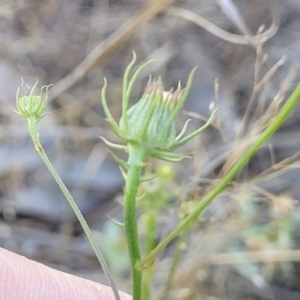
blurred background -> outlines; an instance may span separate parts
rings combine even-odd
[[[198,66],[191,93],[177,124],[179,131],[188,118],[193,118],[188,130],[198,128],[210,114],[210,103],[219,108],[214,125],[181,149],[193,153],[192,158],[178,164],[158,163],[156,168],[167,168],[170,176],[162,177],[144,188],[147,193],[161,196],[157,242],[169,233],[181,217],[190,212],[235,160],[270,122],[283,101],[287,98],[299,80],[300,44],[300,2],[296,0],[200,0],[175,1],[169,0],[0,0],[0,246],[60,270],[100,282],[107,283],[93,252],[66,201],[37,154],[19,116],[14,113],[16,91],[22,80],[31,88],[38,78],[37,94],[42,86],[51,84],[47,114],[39,124],[41,140],[49,157],[77,202],[106,256],[120,289],[130,292],[130,282],[125,240],[121,229],[112,222],[111,217],[122,222],[122,177],[100,136],[114,142],[118,142],[104,116],[100,96],[104,76],[108,79],[107,100],[113,115],[117,120],[121,113],[121,92],[123,72],[132,58],[132,51],[137,52],[137,67],[150,59],[156,59],[142,74],[137,81],[132,94],[132,104],[139,99],[149,76],[161,76],[167,90],[181,82],[184,86],[189,73],[194,66]],[[161,254],[155,268],[153,300],[160,298],[176,249],[181,249],[179,263],[167,299],[299,299],[300,264],[299,153],[300,147],[299,106],[284,125],[257,154],[229,187],[216,199],[177,247],[175,241]],[[142,239],[144,218],[148,209],[141,204],[139,217]],[[25,85],[20,92],[27,93]],[[125,160],[125,154],[118,153]]]

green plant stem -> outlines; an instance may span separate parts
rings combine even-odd
[[[157,227],[158,211],[154,210],[149,207],[147,213],[146,211],[147,216],[146,223],[146,255],[150,253],[155,247],[155,242],[157,235]],[[153,269],[154,268],[150,267],[144,270],[143,291],[143,300],[149,300],[151,299],[152,279],[153,273]],[[151,198],[146,200],[151,201]]]
[[[138,148],[134,148],[130,145],[129,147],[128,168],[128,172],[126,176],[126,181],[124,194],[125,196],[123,214],[125,232],[127,241],[130,259],[132,276],[132,292],[133,300],[142,300],[142,271],[139,265],[141,258],[139,243],[137,223],[136,210],[136,201],[138,189],[141,179],[141,173],[144,163],[147,158],[147,154],[146,154],[144,149]]]
[[[202,200],[193,212],[182,221],[179,224],[164,240],[159,243],[155,249],[140,262],[140,267],[144,267],[152,262],[159,252],[163,250],[171,240],[172,240],[191,222],[197,219],[198,217],[207,207],[225,188],[233,179],[244,166],[248,161],[257,151],[278,129],[293,110],[297,104],[300,98],[300,83],[299,83],[292,94],[276,116],[271,123],[248,149],[238,160],[225,176],[221,179],[219,184]]]
[[[176,247],[173,259],[172,264],[170,268],[166,283],[164,287],[163,291],[160,297],[159,296],[159,300],[163,300],[167,299],[168,294],[170,290],[174,277],[176,269],[178,266],[181,254],[183,250],[183,247],[182,247],[187,235],[189,227],[186,227],[184,231],[181,233],[178,241]]]
[[[147,219],[146,228],[147,232],[146,233],[146,254],[149,254],[155,247],[155,242],[157,235],[157,220],[158,212],[156,211],[149,211],[149,214]]]
[[[95,240],[89,227],[77,205],[67,188],[54,168],[52,164],[46,154],[41,144],[39,139],[39,135],[36,126],[36,119],[28,119],[28,126],[27,128],[30,134],[34,144],[36,150],[45,164],[48,169],[58,185],[69,203],[73,211],[81,225],[99,261],[104,273],[113,292],[114,296],[116,300],[121,300],[117,287],[114,281],[112,276],[109,271],[107,264]]]

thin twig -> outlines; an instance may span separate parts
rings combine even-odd
[[[265,33],[258,34],[254,36],[243,36],[230,33],[218,27],[209,21],[202,17],[188,10],[180,8],[171,7],[167,10],[168,14],[183,18],[198,25],[206,30],[212,34],[224,40],[235,44],[252,45],[256,45],[273,37],[277,31],[279,27],[279,18],[277,14],[273,13],[273,20],[272,24],[269,29],[264,32]]]
[[[166,9],[174,0],[153,0],[148,3],[144,9],[134,17],[120,27],[106,39],[97,46],[92,51],[73,71],[54,85],[49,96],[49,101],[54,99],[73,85],[82,78],[93,68],[100,65],[103,61],[113,53],[123,44],[131,38],[133,34],[156,15]]]
[[[270,250],[242,252],[228,253],[220,253],[211,255],[207,258],[206,262],[210,264],[219,264],[217,265],[226,264],[237,264],[241,263],[260,262],[270,262],[293,261],[300,261],[300,249],[295,250],[283,249],[278,250]]]

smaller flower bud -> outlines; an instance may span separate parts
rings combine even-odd
[[[46,107],[48,95],[48,88],[51,86],[44,86],[41,88],[40,95],[34,95],[34,90],[38,83],[38,80],[34,85],[30,91],[28,86],[28,90],[25,95],[21,97],[19,96],[20,90],[23,84],[18,88],[16,95],[16,101],[17,109],[16,113],[23,117],[27,119],[33,119],[37,124],[45,114],[44,112]],[[45,92],[43,92],[43,89],[45,89]]]

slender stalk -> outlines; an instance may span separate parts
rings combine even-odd
[[[150,253],[155,247],[155,243],[157,235],[157,226],[158,212],[155,210],[151,210],[150,206],[149,208],[149,212],[147,217],[146,226],[146,255]],[[143,291],[143,300],[150,300],[151,298],[152,280],[153,274],[153,270],[154,268],[152,266],[144,270]],[[151,202],[151,199],[147,200]]]
[[[104,273],[113,292],[114,296],[116,300],[121,300],[117,287],[115,283],[111,274],[110,273],[106,262],[87,223],[73,198],[65,185],[51,163],[44,150],[41,144],[39,139],[39,135],[36,126],[36,119],[28,119],[28,130],[30,134],[36,150],[45,164],[48,169],[58,185],[69,203],[73,211],[80,223],[94,251],[102,268]]]
[[[207,207],[225,188],[233,179],[244,166],[248,161],[257,151],[278,129],[293,110],[299,101],[300,99],[300,83],[299,83],[292,94],[272,122],[250,147],[248,149],[229,171],[220,181],[220,182],[199,204],[193,212],[182,221],[179,224],[164,240],[160,242],[158,246],[148,255],[140,261],[140,267],[144,267],[152,262],[158,253],[164,249],[168,244],[172,240],[191,222],[197,219],[198,217]]]
[[[141,172],[145,161],[148,155],[143,148],[134,148],[130,146],[129,149],[128,168],[128,172],[126,176],[126,181],[124,194],[125,198],[123,213],[123,218],[129,253],[131,266],[132,278],[132,291],[133,300],[142,300],[142,271],[139,265],[141,258],[139,243],[137,223],[136,210],[136,200],[137,196],[138,188],[140,184],[141,176]]]
[[[146,233],[146,254],[150,253],[155,247],[155,243],[157,235],[157,230],[156,232],[157,226],[157,220],[158,212],[156,211],[150,211],[149,214],[147,221],[146,227],[147,232]]]
[[[183,249],[182,245],[184,242],[186,238],[188,231],[189,233],[188,226],[180,235],[179,239],[176,246],[175,252],[173,258],[172,264],[170,268],[166,283],[164,287],[163,291],[159,299],[159,300],[163,300],[167,299],[168,294],[172,285],[173,280],[175,275],[175,272],[178,266],[181,254],[182,254]]]

